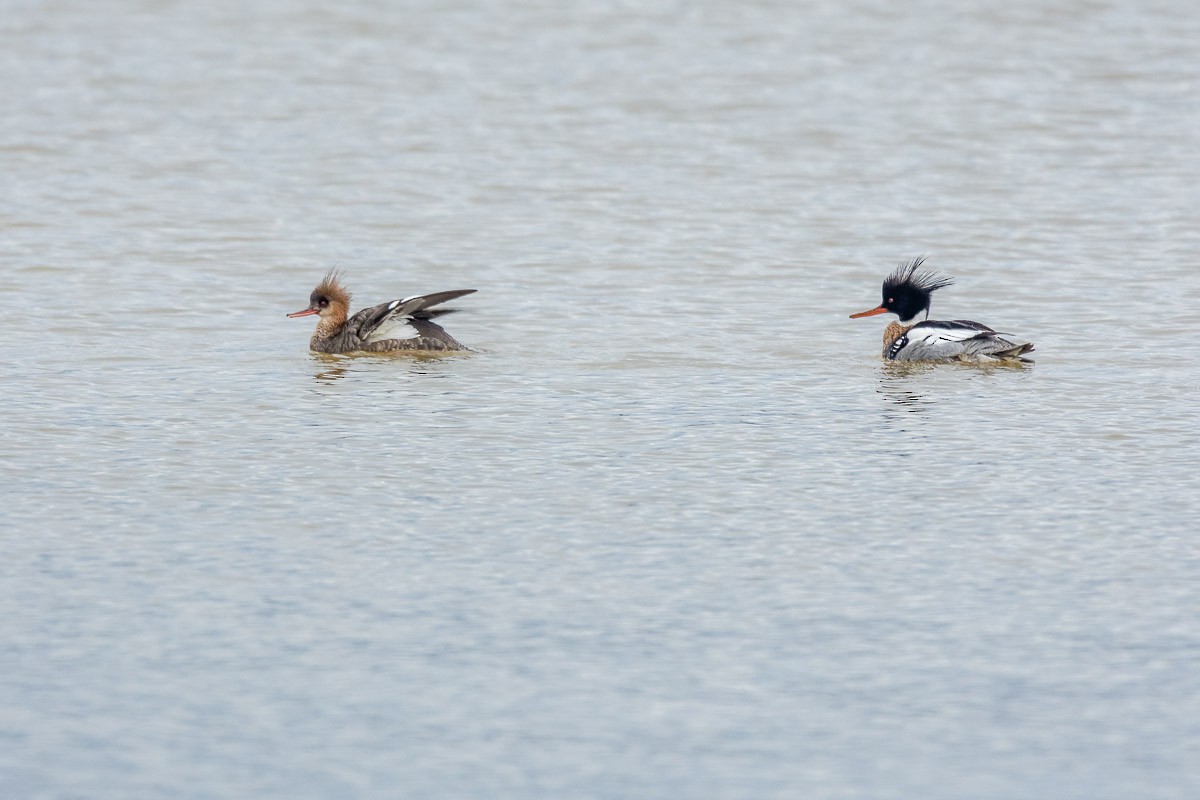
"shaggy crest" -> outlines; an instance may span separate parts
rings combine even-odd
[[[930,293],[953,284],[953,278],[940,276],[934,270],[922,269],[925,259],[924,254],[906,262],[902,262],[891,275],[886,278],[883,284],[884,298],[894,293],[902,287],[908,287],[924,294]]]
[[[329,270],[320,283],[312,292],[310,296],[310,302],[316,303],[323,298],[331,303],[342,303],[348,310],[351,300],[351,293],[341,284],[342,274],[338,269],[334,268]]]

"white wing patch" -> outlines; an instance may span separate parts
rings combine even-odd
[[[404,340],[417,337],[419,333],[410,323],[407,317],[393,317],[386,319],[366,336],[365,343],[372,343],[387,340]]]
[[[920,343],[930,345],[940,342],[960,342],[993,332],[962,326],[948,327],[918,324],[909,330],[906,334],[910,344]]]

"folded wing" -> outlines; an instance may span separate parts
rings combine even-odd
[[[948,321],[926,321],[916,324],[890,346],[887,356],[891,360],[940,360],[956,358],[977,358],[981,357],[1014,358],[1033,349],[1031,344],[1013,341],[985,325],[967,320]]]

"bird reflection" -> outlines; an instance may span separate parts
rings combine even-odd
[[[354,374],[371,372],[372,365],[377,366],[382,362],[402,362],[402,369],[405,374],[428,377],[450,377],[444,366],[454,357],[446,354],[417,352],[374,353],[357,356],[317,353],[313,352],[311,356],[318,369],[314,374],[314,379],[318,384],[331,385]]]
[[[922,413],[932,405],[932,401],[917,392],[914,385],[917,378],[930,372],[937,365],[927,362],[886,361],[881,364],[878,392],[891,402],[901,407],[902,410],[911,413]]]
[[[877,392],[904,411],[911,413],[921,413],[931,410],[941,395],[925,392],[933,385],[934,375],[945,376],[945,370],[953,369],[966,370],[975,374],[971,377],[984,377],[1001,372],[1022,371],[1032,368],[1032,361],[1014,361],[981,363],[940,362],[924,361],[885,361],[880,365],[879,385]],[[947,386],[940,384],[943,389]]]
[[[347,371],[345,367],[337,367],[320,371],[314,374],[314,380],[320,384],[331,385],[347,376]]]

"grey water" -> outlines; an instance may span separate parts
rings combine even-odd
[[[7,798],[657,797],[792,798],[1193,798],[1200,795],[1200,423],[1196,342],[1200,320],[1200,14],[1179,2],[578,2],[11,2],[0,18],[0,796]],[[415,293],[476,287],[444,325],[475,352],[441,358],[312,356],[310,319],[287,319],[332,266],[344,270],[358,308]],[[881,278],[919,253],[957,283],[934,296],[934,317],[977,320],[1036,343],[1036,363],[1019,369],[881,363],[882,318],[846,318],[878,304]]]

